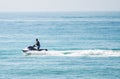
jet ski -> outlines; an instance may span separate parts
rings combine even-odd
[[[28,55],[45,55],[47,53],[45,52],[49,50],[47,49],[39,49],[39,50],[33,46],[29,46],[27,47],[22,50],[23,52],[24,53]]]

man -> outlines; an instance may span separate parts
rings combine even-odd
[[[35,47],[36,45],[38,51],[40,47],[40,43],[37,38],[36,41],[35,45],[32,45]]]

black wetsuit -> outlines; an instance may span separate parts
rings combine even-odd
[[[38,41],[36,41],[36,44],[38,51],[40,47],[40,42]]]

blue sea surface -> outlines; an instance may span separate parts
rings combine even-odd
[[[40,12],[36,13],[28,12],[19,13],[15,12],[17,13],[0,13],[0,79],[120,79],[120,12]],[[43,56],[34,56],[30,55],[28,56],[24,55],[22,51],[21,50],[26,47],[34,44],[36,38],[38,38],[41,44],[41,48],[47,48],[49,52],[54,54]]]

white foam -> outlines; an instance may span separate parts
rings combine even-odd
[[[113,56],[118,56],[119,58],[120,54],[120,50],[72,50],[60,51],[56,51],[53,50],[49,51],[44,51],[40,52],[36,51],[28,52],[32,55],[38,55],[51,56],[100,56],[104,57]]]

